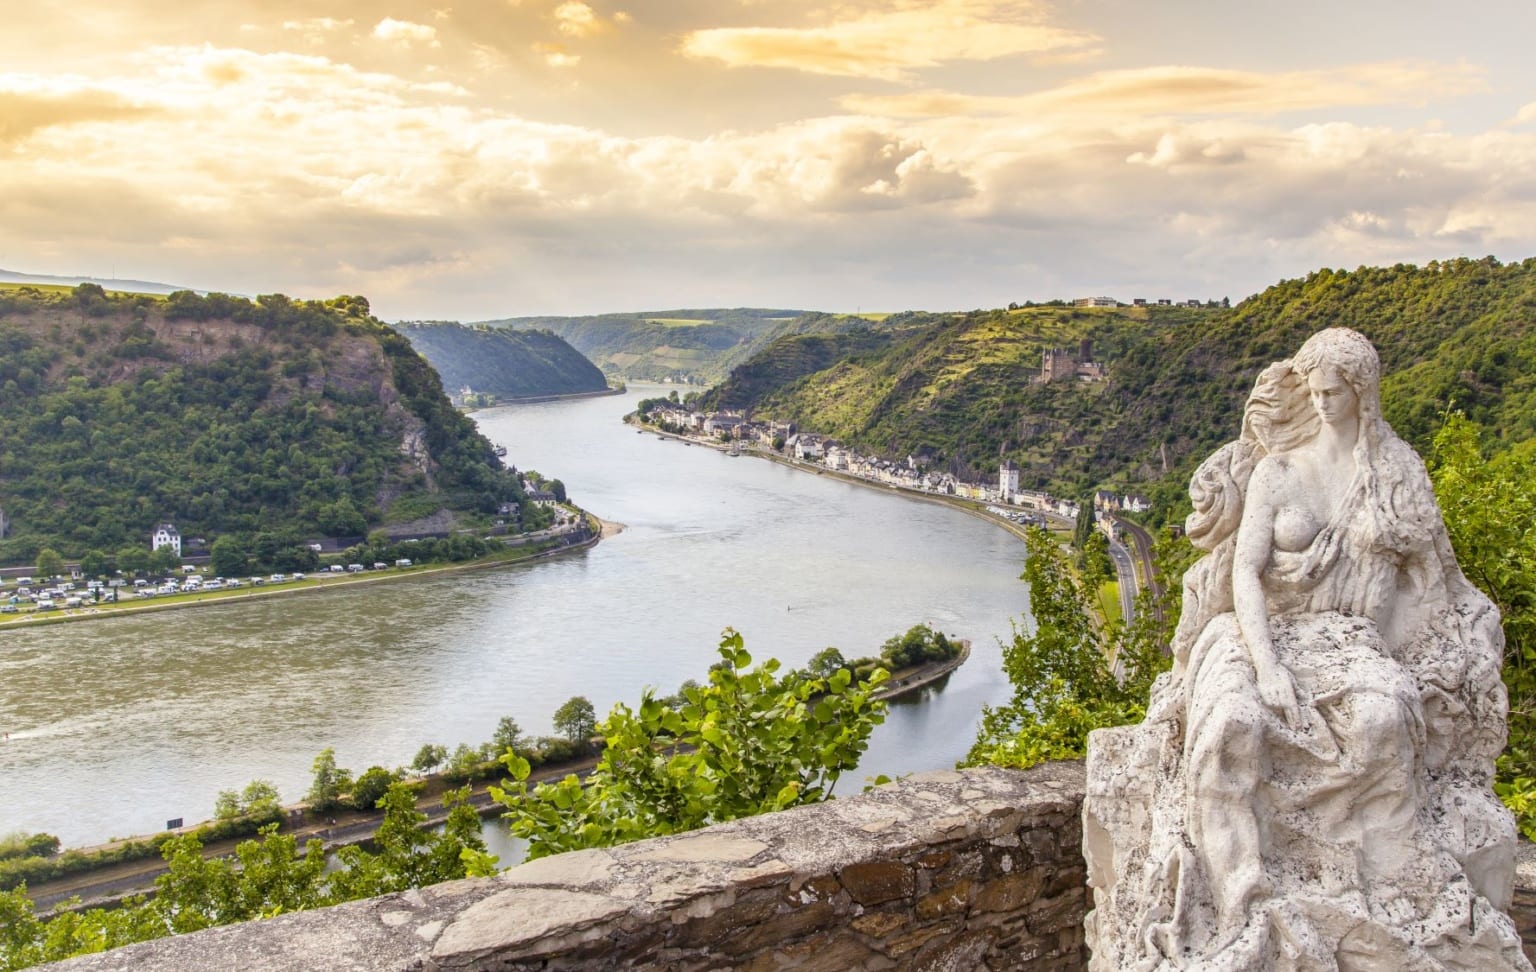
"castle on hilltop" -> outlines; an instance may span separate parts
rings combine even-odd
[[[1103,365],[1092,360],[1092,340],[1086,338],[1081,341],[1076,354],[1061,348],[1048,348],[1043,353],[1041,371],[1036,381],[1042,383],[1075,378],[1085,381],[1103,381],[1105,376]]]

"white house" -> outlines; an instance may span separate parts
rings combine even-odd
[[[180,536],[174,525],[170,523],[162,523],[157,526],[152,534],[151,541],[151,551],[166,547],[170,547],[177,557],[181,556],[182,545]]]
[[[793,451],[795,458],[802,460],[821,459],[824,454],[823,439],[817,435],[806,433],[798,433],[788,444]]]

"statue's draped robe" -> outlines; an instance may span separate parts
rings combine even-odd
[[[1502,638],[1496,610],[1457,570],[1419,457],[1389,432],[1359,471],[1332,518],[1304,550],[1274,551],[1262,578],[1276,655],[1295,680],[1301,717],[1294,727],[1262,703],[1251,658],[1232,608],[1233,513],[1259,452],[1251,443],[1232,443],[1202,466],[1208,520],[1216,525],[1209,554],[1188,571],[1173,672],[1158,679],[1145,723],[1092,734],[1084,834],[1096,909],[1087,923],[1094,970],[1529,969],[1508,917],[1514,824],[1491,793],[1491,767],[1503,744]]]

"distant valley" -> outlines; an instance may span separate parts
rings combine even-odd
[[[609,388],[602,371],[568,343],[550,331],[465,326],[449,322],[401,322],[393,328],[410,340],[413,347],[434,366],[449,396],[460,399],[468,392],[478,398],[505,401],[536,397],[601,392]]]
[[[608,374],[622,379],[711,384],[724,378],[730,369],[779,336],[800,333],[833,333],[852,326],[866,326],[871,322],[851,315],[832,315],[784,309],[669,309],[665,310],[580,317],[540,317],[510,318],[481,322],[487,326],[518,330],[545,329],[563,338]]]

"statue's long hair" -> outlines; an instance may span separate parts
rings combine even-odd
[[[1233,543],[1242,518],[1248,483],[1255,466],[1265,456],[1282,454],[1310,442],[1319,434],[1321,423],[1311,403],[1307,379],[1314,370],[1332,368],[1348,383],[1357,398],[1359,425],[1354,451],[1356,474],[1353,495],[1345,501],[1356,514],[1352,520],[1353,543],[1370,549],[1385,546],[1399,549],[1424,530],[1417,517],[1403,518],[1393,507],[1395,481],[1392,466],[1382,455],[1401,443],[1381,416],[1379,359],[1374,346],[1358,332],[1345,328],[1328,328],[1310,337],[1292,358],[1271,364],[1259,376],[1245,406],[1240,437],[1217,451],[1198,468],[1189,487],[1194,510],[1186,520],[1186,532],[1194,546],[1209,552],[1186,581],[1186,597],[1199,605],[1191,617],[1182,618],[1176,645],[1197,633],[1211,616],[1232,609],[1230,576]]]

